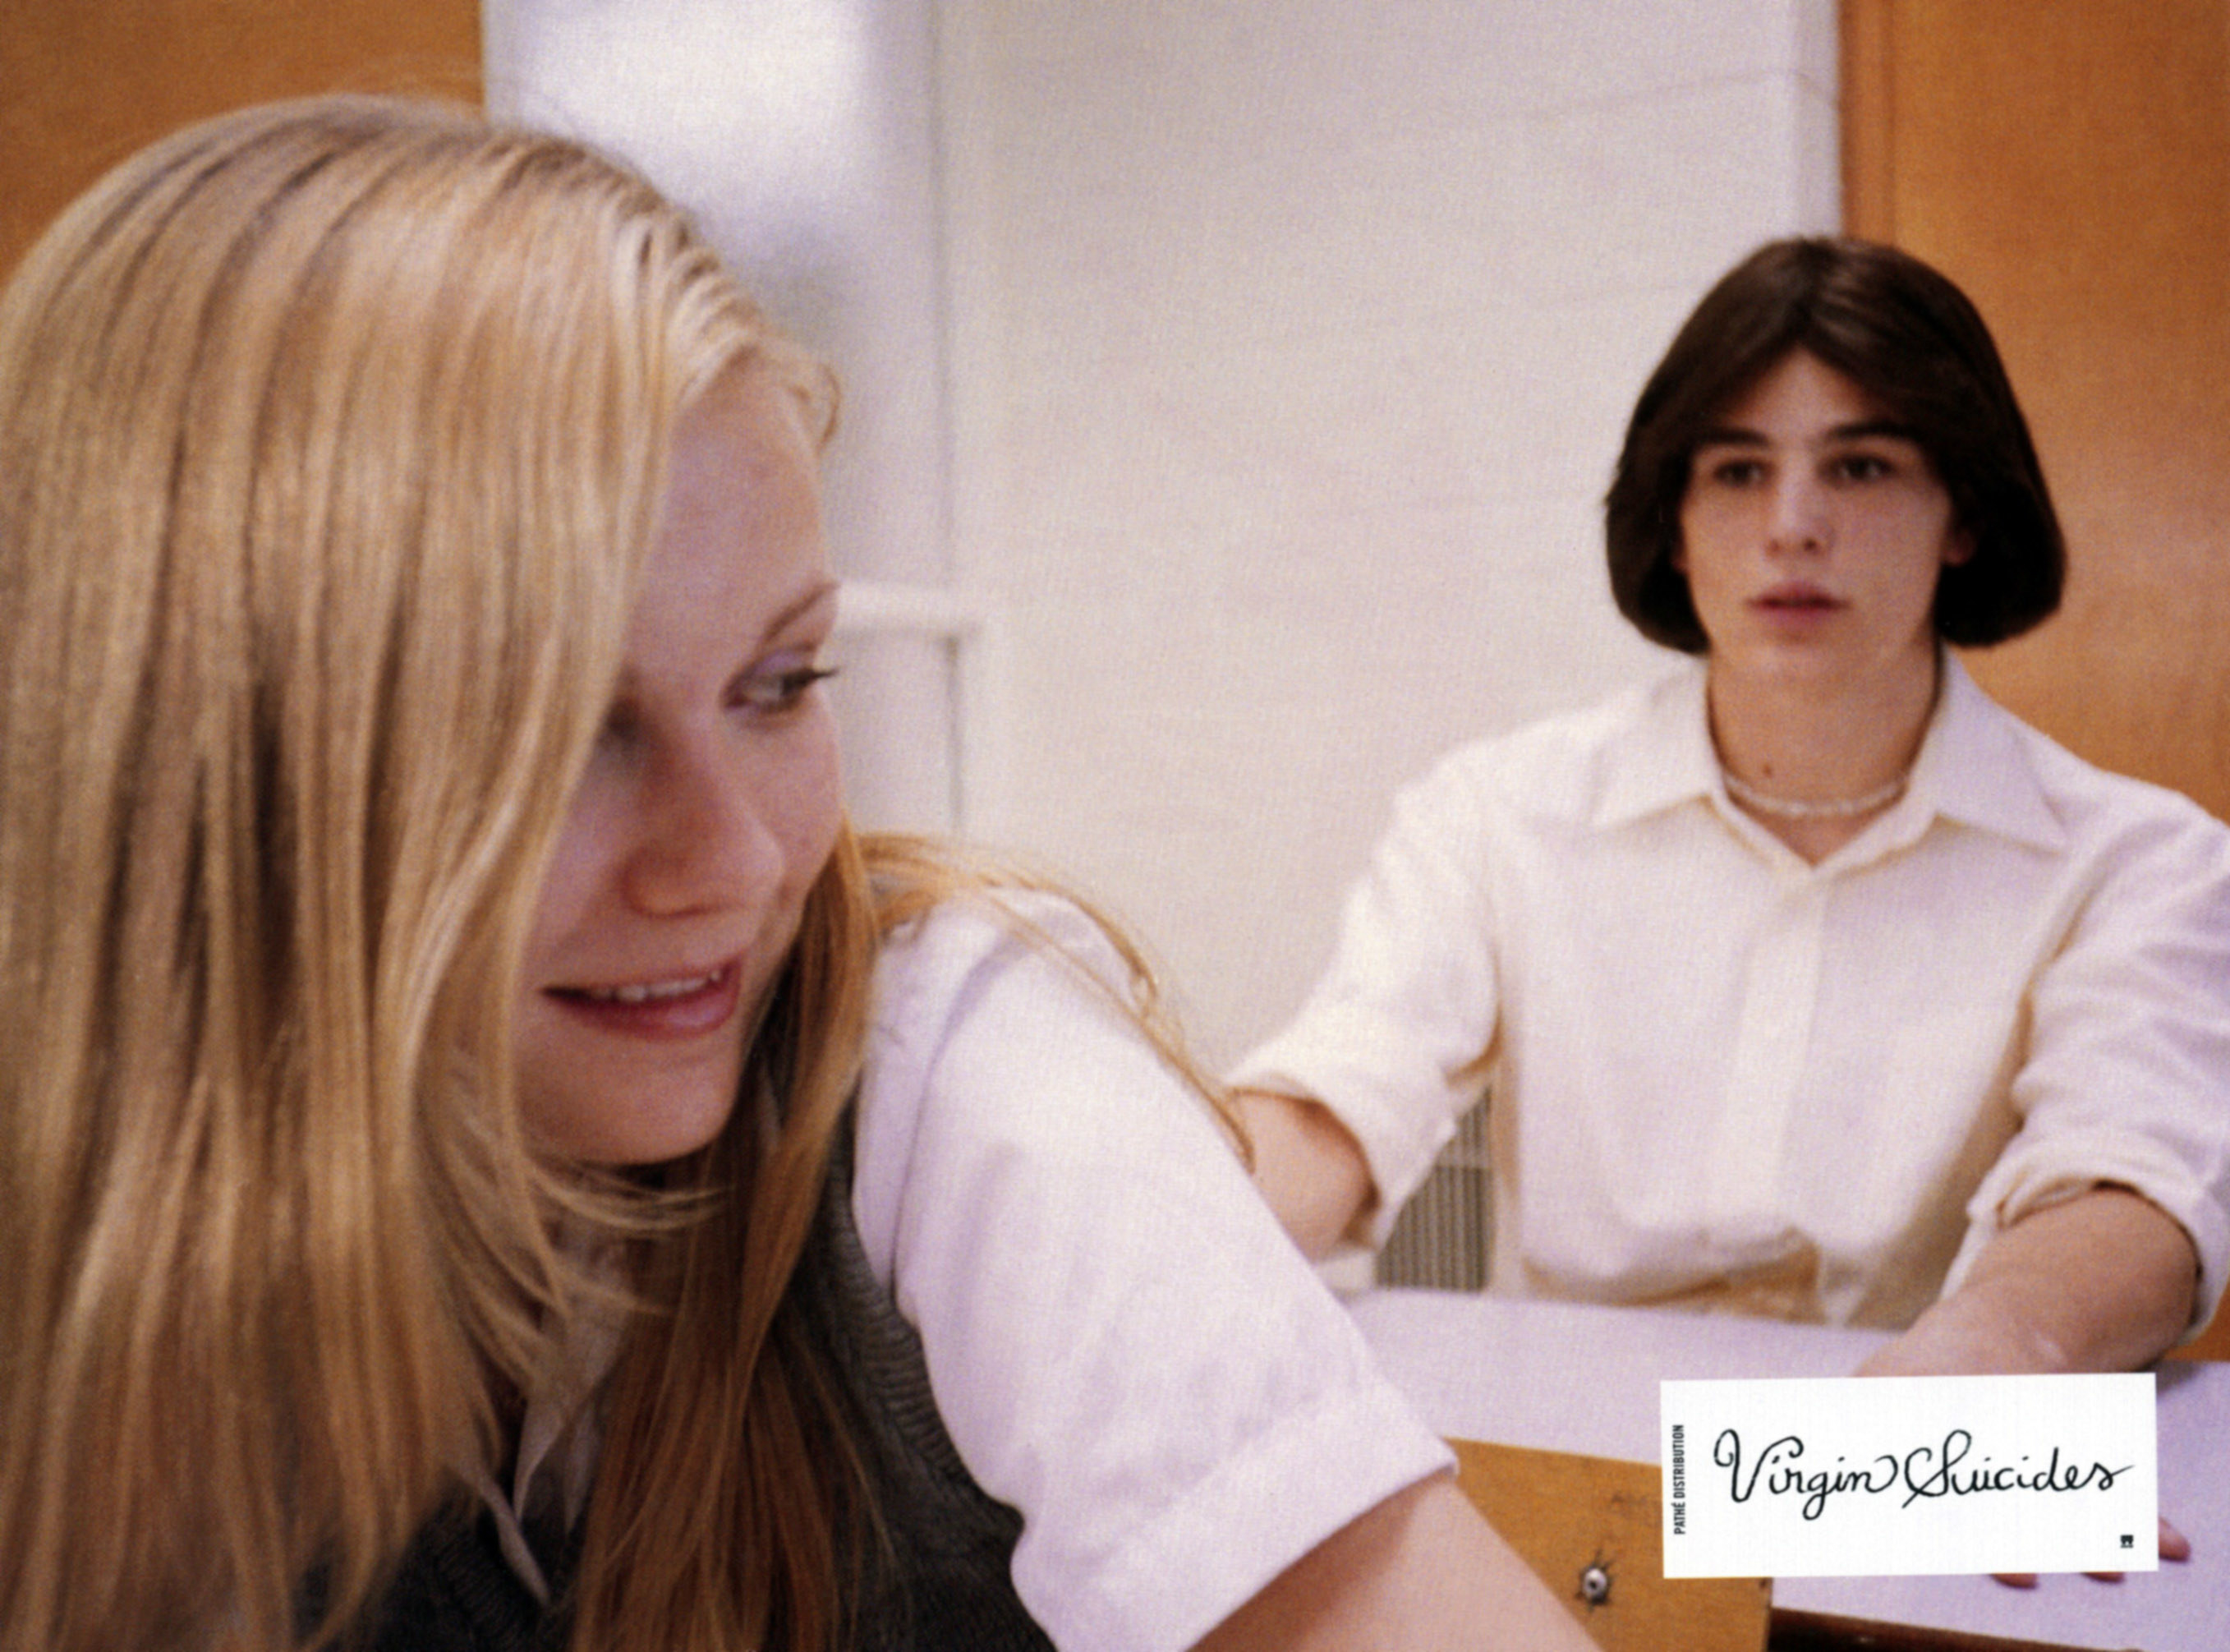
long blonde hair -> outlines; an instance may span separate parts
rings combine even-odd
[[[428,105],[325,100],[245,111],[184,131],[127,162],[61,216],[0,294],[0,1646],[21,1649],[328,1643],[358,1617],[458,1468],[493,1454],[493,1387],[534,1382],[583,1286],[550,1242],[554,1189],[510,1105],[509,991],[550,847],[609,697],[680,411],[720,371],[764,360],[830,420],[826,375],[774,335],[683,219],[637,177],[576,145]],[[850,1496],[816,1376],[780,1311],[857,1062],[874,939],[864,872],[848,836],[818,884],[751,1078],[783,1101],[770,1145],[745,1115],[668,1190],[742,1190],[654,1248],[647,1327],[618,1374],[583,1571],[580,1643],[699,1648],[828,1643]],[[312,1572],[322,1609],[298,1624]]]

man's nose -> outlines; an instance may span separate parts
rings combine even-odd
[[[1775,480],[1769,500],[1769,534],[1776,549],[1806,550],[1825,547],[1829,531],[1826,493],[1815,478],[1805,474],[1787,474]]]

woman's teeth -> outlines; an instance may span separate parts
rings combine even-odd
[[[678,981],[641,984],[631,984],[606,988],[582,988],[580,995],[593,1001],[634,1005],[681,997],[705,990],[721,979],[722,971]]]

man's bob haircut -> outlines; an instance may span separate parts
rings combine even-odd
[[[1613,591],[1621,611],[1651,640],[1693,655],[1710,649],[1677,561],[1680,513],[1694,453],[1724,411],[1792,352],[1803,350],[1849,379],[1918,442],[1949,493],[1956,525],[1972,538],[1973,556],[1941,573],[1933,610],[1936,635],[1954,646],[1988,646],[2020,635],[2053,613],[2061,597],[2066,561],[2063,538],[2029,433],[1991,337],[1975,307],[1951,281],[1920,261],[1889,247],[1844,238],[1794,238],[1767,243],[1720,279],[1684,325],[1637,400],[1606,503],[1607,552]]]

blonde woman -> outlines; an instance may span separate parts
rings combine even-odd
[[[684,221],[639,179],[572,145],[407,103],[336,100],[248,111],[183,132],[124,165],[58,221],[0,298],[0,1605],[6,1652],[132,1648],[714,1648],[1583,1645],[1569,1621],[1453,1491],[1444,1462],[1249,1193],[1237,1155],[1152,1027],[1134,958],[1066,901],[970,874],[925,846],[853,842],[818,680],[835,609],[818,514],[816,453],[834,418],[827,373],[770,331]]]

